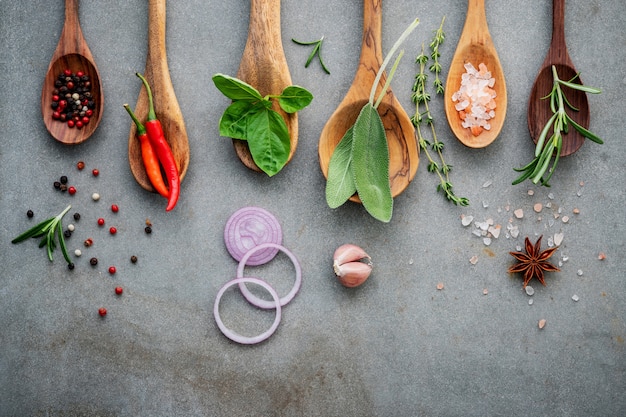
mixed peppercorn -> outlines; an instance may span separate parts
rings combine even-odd
[[[84,125],[88,124],[95,111],[95,102],[92,97],[91,88],[92,87],[90,77],[81,71],[74,73],[69,69],[65,69],[63,73],[59,74],[55,82],[55,87],[52,93],[52,101],[51,106],[53,119],[66,123],[68,127],[81,129]]]

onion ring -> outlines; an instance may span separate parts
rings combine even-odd
[[[282,251],[291,259],[296,271],[296,277],[294,285],[288,294],[279,299],[281,307],[285,305],[293,299],[300,288],[302,279],[301,267],[297,259],[293,253],[281,245],[272,243],[264,243],[249,250],[240,261],[237,270],[237,278],[243,277],[244,270],[248,260],[255,252],[269,248],[273,248]],[[275,304],[257,297],[250,292],[244,283],[240,283],[239,286],[241,292],[248,301],[255,306],[264,309],[270,309],[275,308]]]
[[[227,282],[217,293],[214,306],[214,316],[218,327],[225,336],[234,341],[241,344],[254,344],[259,343],[269,338],[275,331],[278,326],[281,319],[281,309],[279,297],[275,290],[266,282],[258,278],[246,277],[239,277]],[[236,284],[245,285],[246,282],[256,284],[265,288],[271,295],[274,300],[273,306],[276,310],[276,317],[271,327],[266,331],[260,335],[251,337],[243,336],[233,331],[226,327],[221,319],[219,312],[219,305],[221,298],[226,290],[231,286]]]
[[[266,210],[259,207],[244,207],[233,213],[226,223],[224,231],[224,239],[227,250],[235,260],[240,261],[245,254],[251,249],[256,246],[263,243],[268,243],[282,244],[282,229],[278,221],[275,216]],[[256,252],[255,256],[249,258],[247,262],[251,266],[261,265],[266,263],[273,259],[278,252],[276,248],[266,248],[265,250]]]

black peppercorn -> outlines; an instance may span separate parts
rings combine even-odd
[[[34,212],[33,211],[29,209],[26,214],[27,214],[28,219],[29,218],[32,218],[34,216]]]
[[[73,214],[74,221],[75,220],[77,221],[80,220],[80,216],[81,217],[79,213],[77,212]]]
[[[68,180],[67,176],[64,175],[60,177],[60,180],[61,184],[67,184]]]
[[[90,259],[90,263],[93,267],[94,266],[98,264],[98,262],[97,258],[93,257]]]
[[[75,267],[74,263],[69,263],[68,265],[68,269],[71,270],[73,270]]]
[[[138,259],[137,256],[133,255],[132,255],[130,259],[132,263],[136,263]]]
[[[60,189],[61,185],[62,184],[58,181],[55,181],[53,184],[55,189]]]
[[[144,228],[146,234],[151,234],[152,232],[152,228],[150,226],[146,226],[145,229]]]
[[[65,238],[70,238],[72,234],[73,233],[69,230],[65,230],[64,233],[63,232]]]

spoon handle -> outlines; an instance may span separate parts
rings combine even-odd
[[[468,0],[468,5],[465,23],[464,26],[464,31],[472,35],[466,39],[471,43],[478,44],[491,44],[492,42],[490,36],[486,17],[485,4],[485,0]]]
[[[59,44],[60,50],[56,51],[58,57],[69,53],[78,53],[88,57],[90,59],[92,59],[91,53],[86,45],[79,21],[79,0],[65,0],[65,19],[60,41]]]
[[[364,0],[363,15],[363,27],[362,46],[360,58],[360,62],[372,69],[375,76],[378,69],[382,63],[382,0]]]
[[[552,30],[551,49],[554,53],[559,52],[566,51],[566,46],[564,25],[565,15],[565,0],[553,0],[552,15]],[[563,62],[562,58],[559,62]]]

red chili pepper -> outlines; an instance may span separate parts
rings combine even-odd
[[[166,211],[172,210],[177,203],[180,192],[180,179],[177,165],[170,147],[165,138],[161,123],[156,117],[151,89],[146,79],[140,73],[135,73],[142,81],[147,91],[149,102],[149,110],[145,126],[149,139],[158,156],[159,161],[163,167],[169,184],[169,196]]]
[[[155,190],[162,196],[169,199],[169,192],[163,180],[159,164],[158,158],[148,138],[145,126],[140,122],[134,113],[133,113],[128,104],[124,104],[125,108],[134,122],[137,128],[137,136],[141,144],[141,150],[143,163],[148,177]]]

